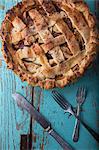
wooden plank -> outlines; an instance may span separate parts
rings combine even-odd
[[[19,78],[15,76],[12,72],[12,71],[7,70],[6,65],[1,54],[0,55],[0,150],[18,150],[21,148],[20,145],[21,140],[26,136],[22,136],[30,133],[30,120],[29,113],[28,115],[25,111],[21,111],[14,102],[12,98],[12,93],[16,92],[16,91],[27,97],[27,99],[31,101],[32,89],[32,88],[25,83],[22,83]],[[15,1],[11,0],[3,0],[1,1],[0,2],[0,25],[4,18],[5,12],[19,1],[13,0]],[[1,48],[1,41],[0,43],[0,50]]]
[[[28,114],[24,111],[19,110],[19,109],[15,103],[14,102],[11,96],[12,96],[12,93],[16,92],[16,91],[20,93],[26,97],[27,97],[28,100],[31,100],[31,87],[28,86],[22,83],[21,82],[15,75],[13,75],[12,71],[8,71],[4,62],[2,62],[2,67],[0,67],[0,128],[0,142],[1,140],[0,146],[0,150],[8,150],[6,149],[16,150],[20,149],[20,135],[23,134],[29,134],[29,128],[30,118]]]

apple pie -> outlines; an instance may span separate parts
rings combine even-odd
[[[97,31],[96,27],[95,20],[88,7],[83,0],[28,0],[24,0],[19,3],[7,12],[1,28],[2,44],[3,42],[2,51],[8,68],[13,70],[17,75],[19,75],[22,81],[27,81],[30,85],[35,86],[39,86],[43,88],[48,89],[56,87],[63,87],[69,83],[72,82],[83,74],[85,70],[89,65],[93,59],[96,54],[97,38]]]

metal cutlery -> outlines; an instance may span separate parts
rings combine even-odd
[[[57,103],[66,111],[64,112],[69,112],[71,114],[75,116],[75,119],[76,117],[78,121],[79,120],[81,124],[82,122],[82,124],[89,132],[94,138],[98,143],[99,141],[99,134],[97,133],[83,121],[79,118],[73,110],[71,104],[66,100],[65,100],[63,96],[59,94],[56,90],[53,90],[52,92],[52,96]]]
[[[79,87],[81,88],[78,88],[76,96],[77,106],[77,115],[79,118],[80,114],[81,106],[82,106],[86,98],[86,93],[87,93],[85,88],[83,87]],[[79,133],[80,125],[80,121],[77,119],[76,119],[73,133],[72,138],[74,142],[77,142],[79,138]]]
[[[73,150],[72,148],[60,135],[51,127],[51,123],[45,119],[45,118],[42,114],[37,111],[35,107],[30,104],[24,97],[17,93],[16,93],[12,95],[13,99],[17,102],[17,104],[20,108],[24,109],[38,122],[45,130],[47,132],[59,143],[64,150]]]

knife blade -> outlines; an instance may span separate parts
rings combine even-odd
[[[13,99],[17,102],[17,104],[20,108],[24,109],[38,122],[45,130],[47,132],[59,143],[64,150],[73,150],[73,149],[60,135],[51,127],[51,123],[46,119],[45,118],[42,114],[38,112],[34,106],[21,95],[17,93],[13,93],[15,94],[12,94]]]

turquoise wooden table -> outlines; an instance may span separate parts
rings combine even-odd
[[[58,143],[50,136],[46,133],[38,123],[29,116],[27,112],[20,110],[14,102],[11,96],[16,91],[20,93],[26,97],[52,124],[55,130],[77,150],[98,150],[99,146],[90,134],[86,130],[86,129],[81,126],[80,131],[80,138],[78,143],[73,143],[72,138],[71,140],[75,120],[74,117],[68,119],[68,115],[64,113],[62,109],[56,103],[52,98],[50,94],[51,90],[46,91],[39,88],[33,88],[26,83],[22,83],[18,77],[14,75],[12,71],[7,70],[6,65],[3,59],[2,54],[0,54],[0,150],[25,150],[29,149],[36,150],[60,150],[62,149]],[[85,72],[84,76],[75,83],[68,86],[62,89],[56,89],[63,95],[68,99],[73,106],[76,106],[76,93],[78,86],[85,85],[87,86],[88,92],[87,98],[85,103],[84,103],[82,115],[83,120],[87,122],[90,126],[98,132],[99,130],[99,73],[99,60],[98,58],[89,69]],[[4,18],[6,11],[18,2],[17,0],[0,0],[0,25]],[[99,17],[97,12],[99,4],[97,5],[99,1],[91,0],[86,0],[90,7],[91,11]],[[1,42],[0,47],[1,49]],[[32,99],[33,96],[33,101]]]

